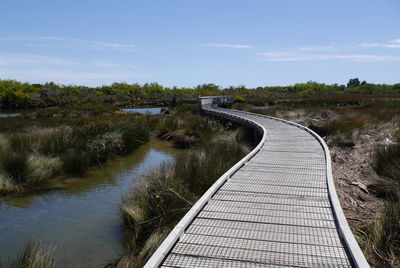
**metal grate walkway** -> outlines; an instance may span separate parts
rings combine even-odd
[[[215,108],[207,106],[203,108],[206,113],[220,116],[249,125],[262,133],[263,137],[257,148],[218,180],[179,223],[144,267],[369,267],[347,225],[334,191],[330,165],[329,152],[321,139],[305,128],[284,121],[239,111]]]

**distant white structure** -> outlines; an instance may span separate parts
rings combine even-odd
[[[204,97],[199,97],[202,107],[212,107],[225,106],[225,105],[233,103],[233,97],[231,96],[206,96]]]

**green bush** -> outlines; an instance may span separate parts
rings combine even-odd
[[[237,102],[244,102],[245,100],[245,98],[244,97],[240,95],[236,95],[235,97],[234,95],[234,101]]]
[[[59,85],[54,83],[36,84],[23,83],[11,80],[0,80],[0,108],[7,109],[41,107],[52,107],[57,106],[64,107],[76,105],[99,105],[103,104],[128,105],[134,103],[144,105],[152,105],[157,104],[161,106],[169,102],[173,106],[183,100],[192,101],[199,96],[211,96],[228,95],[235,96],[237,102],[248,100],[253,103],[261,103],[290,98],[301,98],[305,96],[312,96],[335,95],[338,100],[350,95],[364,94],[392,94],[399,93],[400,84],[388,85],[383,84],[355,83],[353,78],[349,86],[334,84],[330,85],[313,81],[305,83],[299,83],[289,86],[262,86],[252,89],[241,85],[224,89],[214,84],[202,84],[193,88],[183,87],[179,88],[175,87],[171,88],[165,87],[155,82],[142,84],[114,83],[110,85],[98,87],[74,86]],[[74,113],[55,113],[61,116],[77,116],[86,111],[74,109]],[[36,115],[42,117],[53,116],[53,112],[42,111]],[[92,107],[90,112],[97,112],[102,113],[101,109],[97,110]]]

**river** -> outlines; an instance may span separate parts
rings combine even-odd
[[[54,190],[36,193],[20,197],[9,197],[0,199],[0,263],[15,257],[27,240],[34,239],[41,239],[46,246],[56,246],[57,267],[98,267],[119,256],[123,253],[123,239],[121,223],[119,217],[119,207],[122,198],[135,184],[140,174],[164,161],[172,160],[178,151],[165,142],[154,139],[130,155],[107,162],[103,167],[90,170],[85,177],[77,179],[71,179],[66,187],[60,190]]]

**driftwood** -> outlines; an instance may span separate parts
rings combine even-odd
[[[357,186],[363,191],[368,194],[369,194],[369,192],[366,186],[362,183],[358,181],[354,181],[352,182],[351,183],[351,184]]]

